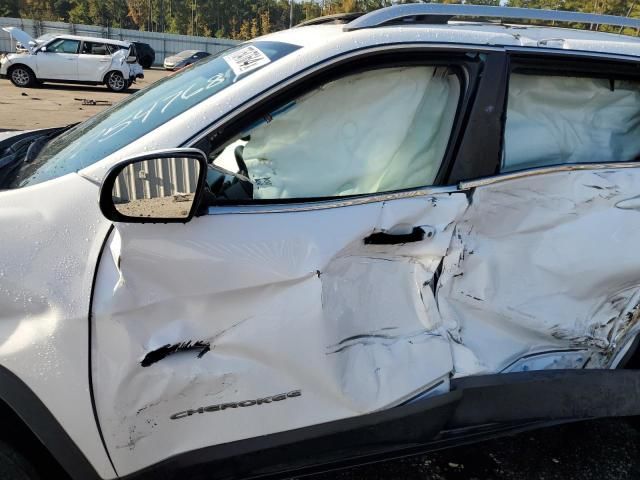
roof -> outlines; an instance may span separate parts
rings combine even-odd
[[[74,40],[95,42],[112,44],[127,47],[129,46],[131,42],[110,39],[97,37],[80,36],[64,34],[58,34],[51,37],[51,39],[56,38],[74,39]]]
[[[305,46],[320,46],[332,43],[348,43],[352,40],[365,45],[383,44],[393,42],[403,42],[448,43],[484,46],[529,47],[569,51],[582,51],[635,56],[640,56],[640,38],[620,34],[597,31],[600,25],[614,25],[616,30],[621,32],[625,28],[636,28],[640,33],[640,19],[577,12],[470,5],[416,3],[398,5],[374,11],[368,14],[337,15],[315,19],[290,30],[269,35],[269,39]],[[541,26],[519,23],[518,20],[541,20],[555,24],[580,23],[591,26],[595,30],[583,30],[550,26]],[[498,21],[485,21],[486,17]]]

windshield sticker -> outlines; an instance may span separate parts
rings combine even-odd
[[[238,76],[256,69],[268,64],[272,61],[259,49],[253,46],[248,46],[223,57],[234,73]]]

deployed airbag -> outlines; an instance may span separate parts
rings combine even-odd
[[[525,168],[574,163],[597,163],[629,161],[636,159],[640,152],[640,85],[636,82],[603,79],[513,74],[510,81],[505,139],[505,148],[502,171],[507,172]]]
[[[254,185],[254,197],[265,199],[324,197],[381,192],[430,185],[434,180],[445,152],[457,108],[460,88],[458,78],[447,69],[431,67],[404,67],[370,71],[346,77],[324,85],[300,98],[265,122],[249,132],[250,139],[244,150],[244,159]]]

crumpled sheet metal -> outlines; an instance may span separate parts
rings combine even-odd
[[[25,188],[3,191],[0,195],[0,230],[2,234],[2,246],[0,250],[0,364],[12,372],[35,393],[58,421],[101,476],[111,478],[115,475],[104,450],[93,415],[87,372],[89,361],[88,336],[88,321],[92,282],[100,249],[108,231],[109,224],[100,213],[97,202],[87,202],[87,198],[97,198],[98,188],[75,173],[54,180]]]
[[[451,250],[445,259],[437,298],[442,316],[457,326],[449,331],[452,338],[465,347],[466,358],[453,356],[457,375],[497,372],[524,355],[547,350],[588,349],[587,362],[577,354],[573,368],[608,367],[615,353],[637,329],[640,276],[640,256],[634,254],[640,241],[640,231],[637,227],[640,211],[631,200],[638,195],[640,169],[621,169],[563,172],[523,178],[476,188],[470,208],[457,224]]]
[[[466,194],[442,195],[326,210],[282,214],[214,215],[197,218],[186,225],[117,225],[100,267],[94,301],[94,382],[100,418],[106,441],[121,474],[126,474],[179,452],[352,416],[393,406],[447,379],[453,367],[449,343],[439,317],[431,285],[435,271],[452,240],[453,220],[467,208]],[[175,420],[169,418],[175,413],[209,405],[248,400],[300,390],[302,395],[266,405],[198,414]],[[432,234],[420,243],[400,245],[365,245],[363,239],[375,231],[404,233],[419,225]],[[199,358],[193,350],[176,352],[144,368],[140,363],[149,352],[171,343],[205,341],[211,349]]]

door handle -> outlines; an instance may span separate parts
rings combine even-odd
[[[421,227],[414,227],[411,233],[405,234],[392,234],[384,232],[380,232],[374,233],[364,239],[364,243],[367,245],[388,245],[409,243],[422,241],[425,237],[425,230]],[[433,236],[433,232],[429,232],[427,236],[429,237]]]

